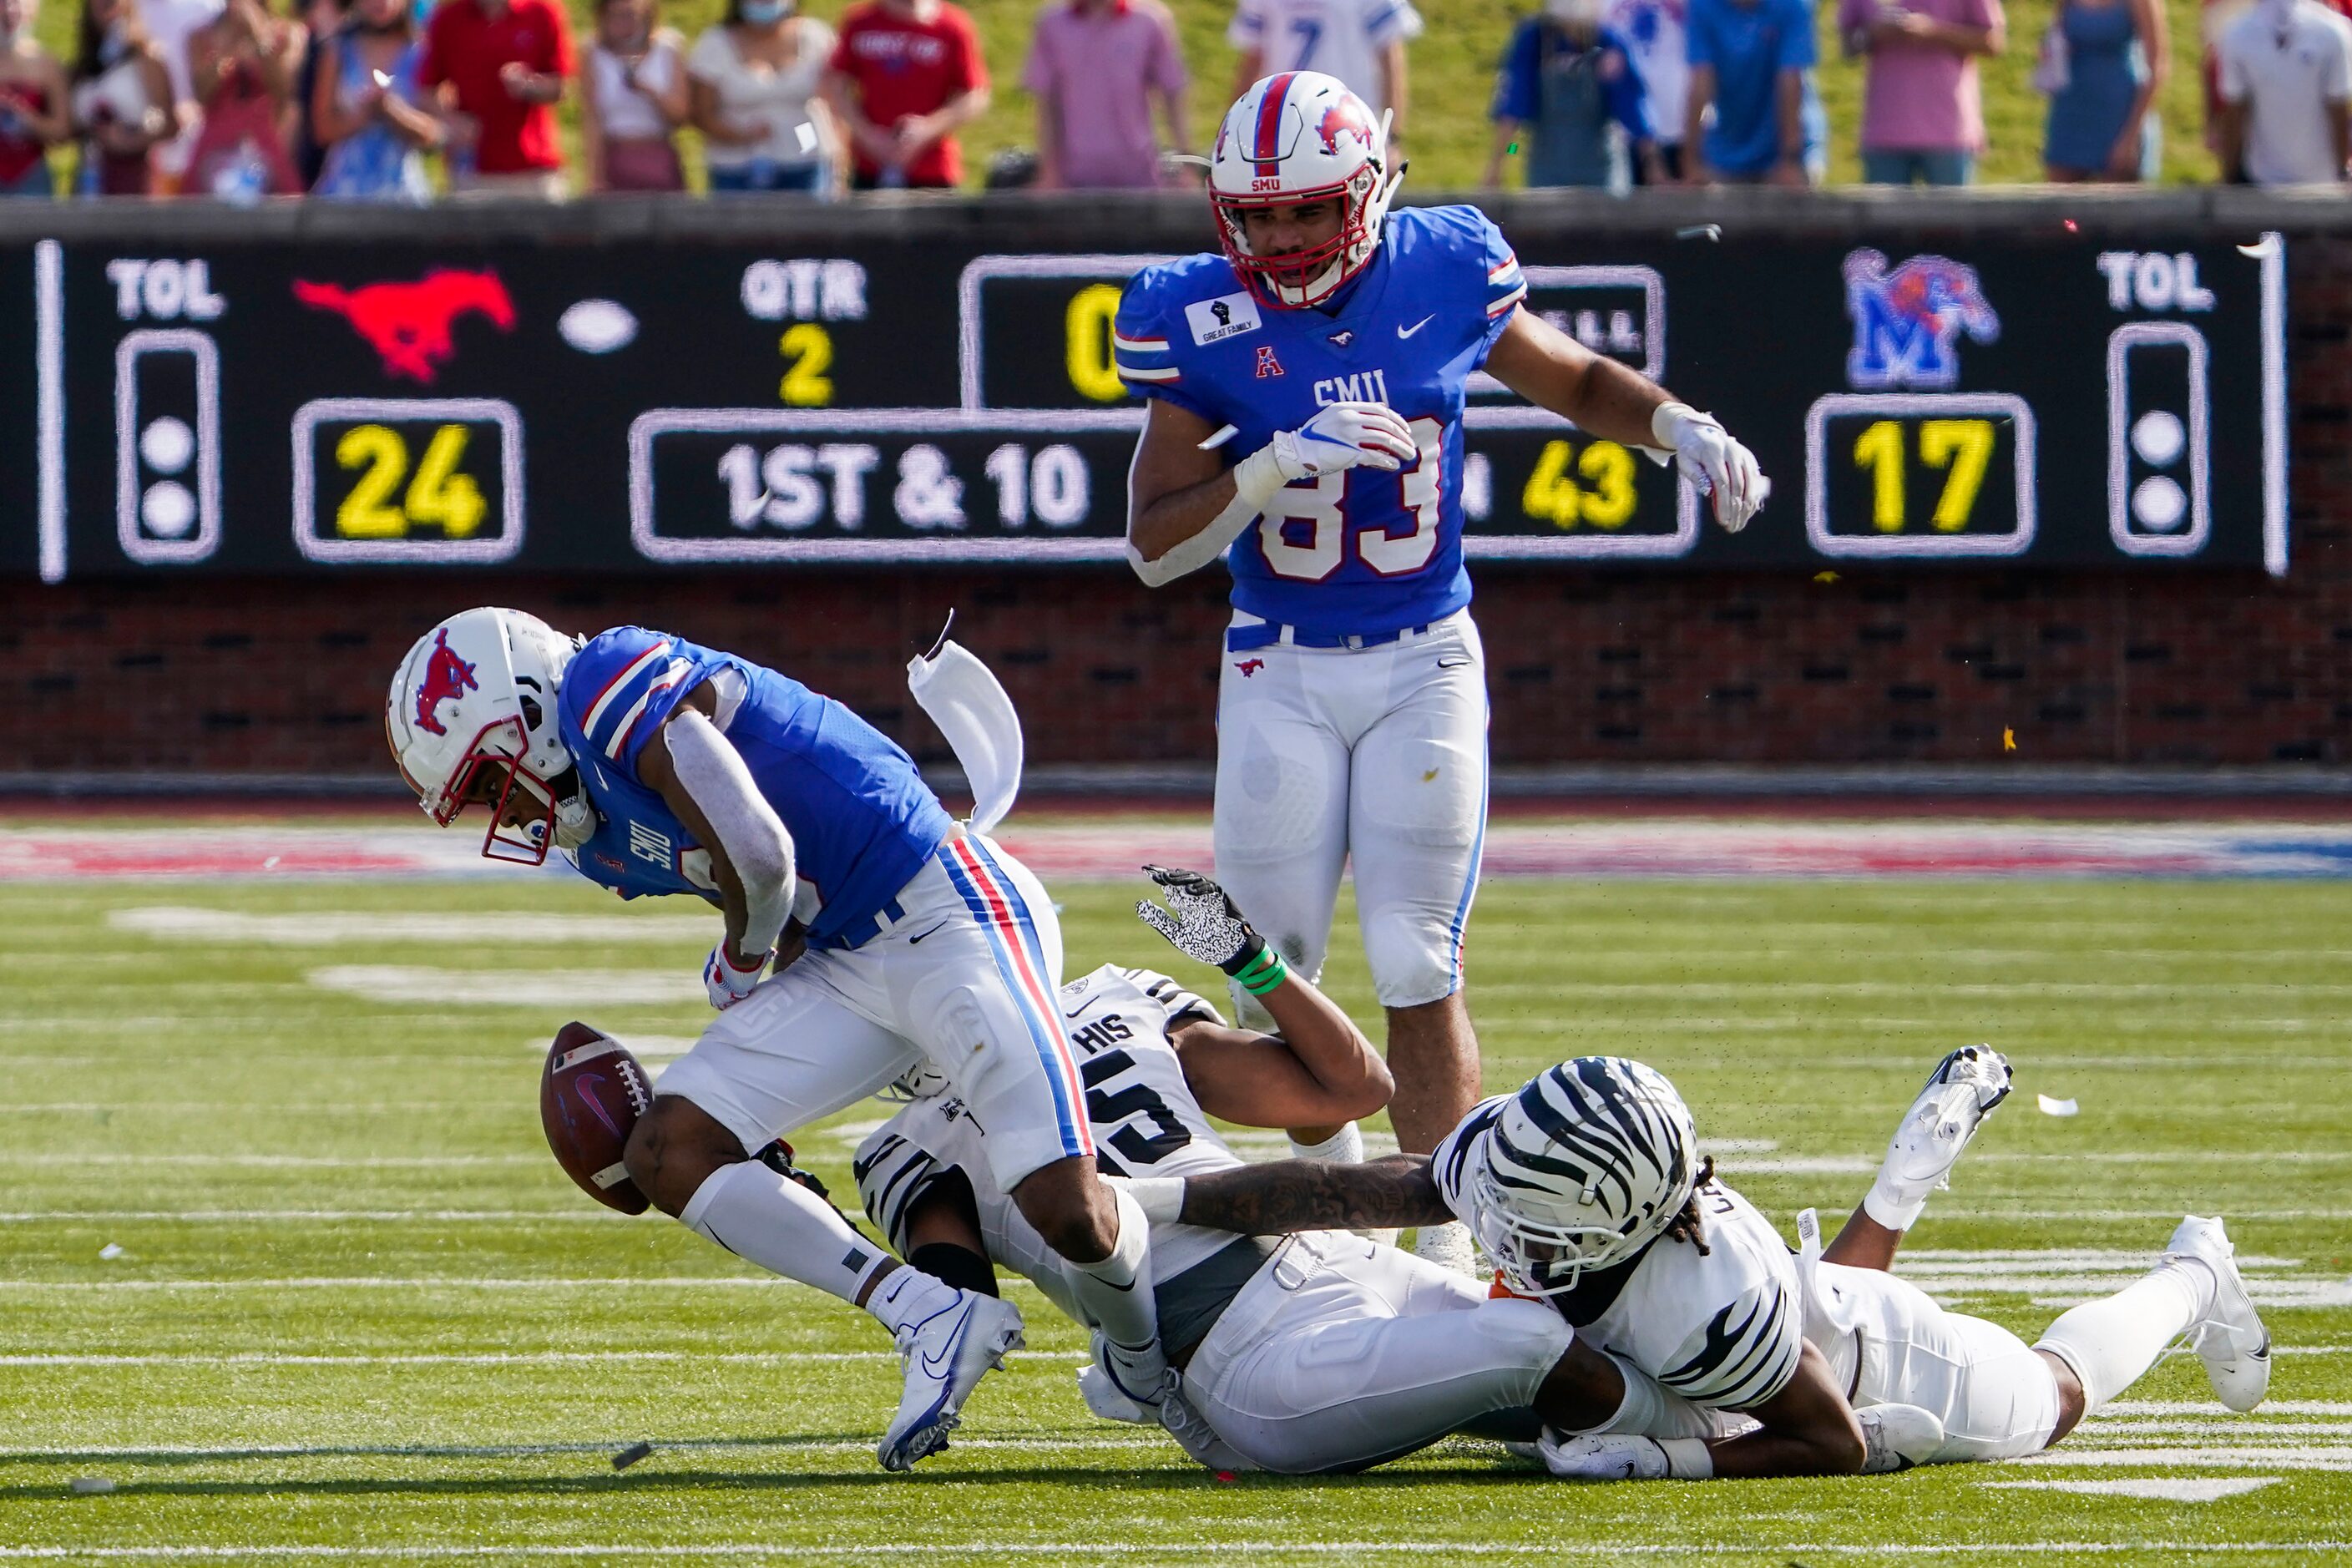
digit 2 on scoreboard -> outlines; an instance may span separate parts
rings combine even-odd
[[[523,540],[522,425],[513,405],[496,399],[320,399],[299,408],[292,424],[294,536],[298,549],[310,562],[479,565],[511,559]]]

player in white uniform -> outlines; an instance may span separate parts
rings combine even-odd
[[[1163,1222],[1153,1225],[1150,1258],[1162,1345],[1183,1372],[1181,1394],[1164,1401],[1158,1416],[1192,1455],[1215,1467],[1303,1473],[1358,1468],[1410,1452],[1498,1412],[1535,1410],[1554,1422],[1598,1422],[1622,1395],[1595,1408],[1601,1363],[1559,1315],[1534,1302],[1492,1299],[1471,1280],[1392,1247],[1335,1230],[1269,1238]],[[1106,966],[1063,987],[1061,1005],[1081,1069],[1102,1169],[1133,1178],[1206,1177],[1242,1166],[1208,1118],[1273,1126],[1370,1113],[1387,1098],[1389,1073],[1345,1016],[1264,948],[1214,884],[1185,873],[1157,873],[1178,915],[1143,906],[1181,947],[1247,977],[1284,1030],[1279,1038],[1226,1026],[1209,1003],[1153,972]],[[1072,1318],[1087,1321],[1056,1258],[990,1176],[986,1136],[961,1099],[945,1092],[909,1106],[863,1142],[853,1164],[866,1212],[910,1261],[971,1290],[993,1289],[988,1258],[1027,1275]],[[1080,1376],[1090,1406],[1117,1419],[1150,1418],[1111,1396],[1092,1367]],[[1706,1416],[1682,1408],[1680,1432],[1711,1431]],[[1650,1402],[1661,1411],[1679,1404],[1649,1386]]]
[[[1413,1224],[1450,1212],[1472,1226],[1512,1290],[1546,1299],[1586,1338],[1693,1404],[1747,1413],[1758,1425],[1727,1436],[1652,1436],[1682,1415],[1633,1379],[1605,1432],[1555,1425],[1539,1449],[1553,1474],[1580,1480],[1788,1475],[2021,1457],[2057,1442],[2089,1410],[2122,1393],[2185,1334],[2219,1396],[2232,1410],[2252,1410],[2267,1392],[2271,1348],[2219,1220],[2185,1218],[2154,1270],[2122,1292],[2069,1310],[2031,1348],[1998,1325],[1948,1310],[1885,1270],[1899,1238],[2009,1084],[2008,1064],[1984,1047],[1946,1058],[1899,1128],[1870,1196],[1826,1253],[1808,1223],[1804,1251],[1793,1257],[1771,1226],[1698,1161],[1688,1113],[1668,1082],[1637,1062],[1588,1057],[1547,1070],[1517,1093],[1483,1102],[1426,1163],[1403,1155],[1356,1168],[1294,1162],[1133,1187],[1147,1215],[1255,1232],[1322,1223]]]
[[[1304,68],[1272,76],[1246,91],[1222,122],[1209,179],[1223,249],[1141,270],[1124,291],[1112,345],[1121,379],[1150,403],[1129,475],[1129,558],[1154,587],[1222,559],[1233,579],[1234,617],[1224,632],[1213,826],[1217,873],[1301,973],[1319,973],[1344,866],[1354,875],[1359,924],[1399,1087],[1390,1117],[1404,1150],[1428,1152],[1479,1097],[1478,1052],[1462,988],[1462,950],[1483,844],[1487,787],[1487,689],[1463,551],[1465,392],[1482,367],[1531,403],[1599,437],[1672,457],[1727,530],[1742,528],[1769,491],[1753,457],[1716,421],[1522,310],[1527,286],[1515,253],[1493,224],[1473,206],[1390,208],[1402,174],[1378,113],[1332,76]],[[1449,1224],[1422,1248],[1471,1262],[1467,1237]],[[1265,1026],[1248,995],[1235,994],[1241,1022]],[[1341,1131],[1339,1158],[1361,1154]]]

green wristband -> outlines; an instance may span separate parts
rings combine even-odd
[[[1258,959],[1234,976],[1243,987],[1253,994],[1262,996],[1282,984],[1287,977],[1287,970],[1278,951],[1269,943]]]

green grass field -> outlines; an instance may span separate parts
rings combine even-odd
[[[1938,1293],[2030,1334],[2064,1305],[2134,1277],[2187,1208],[2229,1215],[2282,1352],[2268,1411],[2224,1417],[2190,1357],[2174,1357],[2050,1461],[1848,1480],[1563,1489],[1464,1440],[1360,1479],[1216,1480],[1150,1433],[1092,1422],[1070,1383],[1082,1340],[1024,1289],[1033,1348],[976,1394],[954,1447],[906,1479],[879,1472],[870,1445],[896,1396],[896,1366],[870,1321],[806,1289],[773,1284],[667,1221],[611,1216],[572,1190],[545,1153],[534,1105],[542,1041],[572,1015],[676,1050],[708,1015],[700,1005],[568,1005],[562,993],[642,973],[691,987],[708,920],[522,875],[462,882],[0,884],[0,1561],[396,1563],[457,1557],[573,1563],[1382,1562],[2055,1563],[2305,1563],[2352,1558],[2351,1054],[2343,1038],[2352,884],[2337,882],[1489,882],[1470,933],[1471,992],[1493,1087],[1583,1050],[1637,1054],[1676,1079],[1735,1183],[1790,1233],[1800,1206],[1845,1211],[1927,1067],[1949,1046],[1989,1038],[2018,1062],[2019,1089],[1914,1234],[1911,1272]],[[1072,974],[1112,959],[1190,970],[1127,915],[1132,888],[1062,886]],[[2217,1501],[2083,1494],[2011,1485],[2191,1478],[2259,1483]],[[799,1140],[810,1164],[845,1194],[849,1142],[835,1128]],[[1336,994],[1371,1017],[1360,961],[1342,940]],[[489,1003],[520,971],[549,969],[542,995]],[[280,918],[216,927],[156,907]],[[608,1456],[644,1438],[654,1457],[617,1475]],[[2072,1120],[2037,1113],[2036,1091],[2080,1101]],[[502,940],[519,911],[541,916],[530,942]],[[74,1477],[113,1480],[111,1495],[73,1495]]]

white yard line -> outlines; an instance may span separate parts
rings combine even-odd
[[[2083,1495],[2113,1495],[2152,1500],[2204,1503],[2242,1495],[2276,1484],[2280,1478],[2134,1478],[2097,1481],[2043,1480],[1989,1481],[1979,1484],[1991,1489],[2047,1490]]]
[[[716,913],[569,914],[526,911],[462,913],[324,911],[271,914],[178,906],[145,906],[108,910],[105,924],[116,931],[161,940],[247,945],[311,947],[350,944],[373,947],[399,943],[504,945],[513,943],[709,943],[716,928]]]

